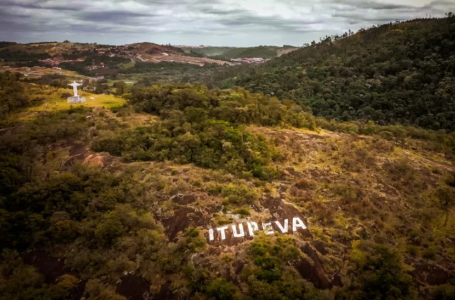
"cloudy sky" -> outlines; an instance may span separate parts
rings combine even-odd
[[[322,36],[345,32],[349,29],[356,31],[361,28],[397,20],[404,20],[429,16],[440,17],[450,11],[455,12],[455,0],[377,0],[122,0],[0,0],[0,40],[23,42],[46,41],[62,41],[66,39],[76,42],[93,42],[115,44],[121,44],[146,41],[164,44],[247,46],[262,45],[281,45],[285,44],[298,45],[317,40]]]

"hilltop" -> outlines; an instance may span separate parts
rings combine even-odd
[[[221,71],[217,78],[221,87],[242,86],[253,92],[259,92],[284,99],[293,99],[303,106],[311,108],[315,115],[342,121],[359,120],[374,121],[380,124],[399,124],[414,125],[434,129],[455,130],[455,17],[450,13],[450,17],[439,19],[421,19],[387,24],[367,29],[363,29],[356,33],[349,32],[342,35],[322,38],[321,42],[312,44],[258,66],[242,67]]]
[[[452,299],[455,274],[455,202],[454,136],[442,132],[402,126],[380,126],[373,123],[341,123],[315,117],[291,100],[282,101],[238,88],[223,90],[197,85],[158,85],[122,87],[122,97],[85,93],[87,104],[68,106],[62,94],[69,93],[68,89],[21,81],[19,74],[1,73],[0,103],[6,116],[0,124],[0,254],[0,299],[183,299]],[[242,223],[245,235],[236,238],[232,225],[239,230]],[[258,223],[259,230],[251,236],[247,226]],[[226,237],[222,239],[217,228],[224,228]],[[295,219],[301,220],[303,225],[295,228]],[[210,228],[217,233],[211,241]]]

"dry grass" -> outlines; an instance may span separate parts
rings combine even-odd
[[[22,120],[28,120],[36,118],[36,116],[42,113],[48,112],[48,113],[80,107],[93,108],[100,107],[109,108],[122,106],[127,103],[125,99],[111,95],[101,95],[84,92],[79,93],[82,97],[86,97],[86,102],[79,104],[69,104],[66,97],[62,98],[62,95],[66,93],[72,93],[72,89],[58,89],[58,90],[50,88],[40,89],[34,86],[29,91],[32,96],[38,99],[41,99],[41,104],[36,106],[32,106],[14,115],[10,116],[11,120],[18,118]]]
[[[62,75],[67,76],[73,79],[79,79],[90,78],[86,76],[80,75],[76,72],[62,69],[56,69],[38,66],[32,67],[17,67],[19,68],[9,67],[7,68],[3,67],[4,63],[0,64],[1,68],[0,67],[0,72],[5,71],[18,72],[22,74],[27,78],[38,78],[45,75]]]

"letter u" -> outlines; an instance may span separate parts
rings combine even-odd
[[[239,232],[238,233],[235,225],[232,225],[233,235],[233,237],[244,237],[244,233],[243,224],[238,224],[239,228]]]

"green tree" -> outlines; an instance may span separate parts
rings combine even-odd
[[[397,251],[393,250],[387,246],[358,241],[353,243],[353,249],[351,252],[351,258],[355,263],[357,267],[355,280],[352,287],[356,290],[354,298],[348,298],[351,299],[415,299],[417,294],[413,284],[412,277],[406,273],[402,259]]]
[[[219,300],[230,300],[239,299],[238,293],[238,289],[233,284],[228,282],[224,279],[222,279],[218,278],[211,282],[208,286],[206,291],[208,295],[214,299]]]
[[[113,86],[115,89],[115,95],[121,96],[127,92],[127,84],[123,81],[118,81],[114,83]]]

